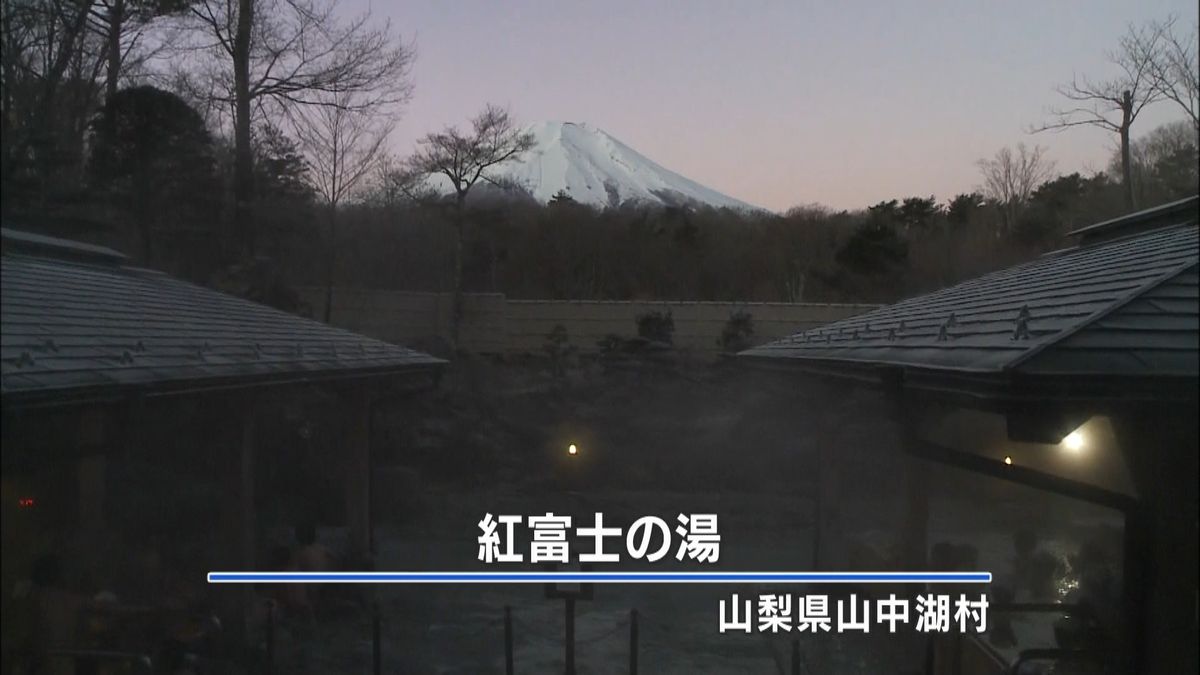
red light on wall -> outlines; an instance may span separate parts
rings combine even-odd
[[[35,507],[35,499],[32,497],[23,497],[18,499],[18,504],[19,508],[26,509]]]

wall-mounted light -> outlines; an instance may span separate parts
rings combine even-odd
[[[1065,436],[1060,444],[1062,448],[1074,454],[1079,454],[1084,448],[1086,444],[1086,438],[1080,429],[1076,429]]]
[[[578,454],[579,450],[575,444],[570,444],[567,450],[568,454],[573,456]]]
[[[1006,455],[1003,460],[1004,464],[1007,465],[1012,465],[1012,460],[1011,456]]]

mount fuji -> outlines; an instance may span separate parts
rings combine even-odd
[[[493,182],[515,186],[527,192],[537,202],[546,203],[558,192],[563,191],[578,202],[600,208],[618,207],[631,205],[670,206],[705,206],[758,212],[763,209],[731,197],[693,181],[654,162],[601,129],[582,123],[548,121],[532,124],[524,129],[535,138],[535,146],[518,161],[511,161],[494,169],[486,176]],[[449,180],[440,177],[434,181],[437,189],[449,191]]]

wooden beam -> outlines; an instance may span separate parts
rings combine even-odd
[[[906,450],[916,457],[1019,484],[1124,512],[1136,509],[1137,501],[1134,497],[1086,483],[1058,476],[1022,466],[1008,465],[1001,461],[972,453],[953,449],[922,439],[911,437],[906,444]]]

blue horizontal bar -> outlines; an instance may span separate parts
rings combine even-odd
[[[623,572],[566,571],[560,572],[208,572],[208,583],[445,583],[449,584],[502,583],[821,583],[991,583],[991,572]]]

